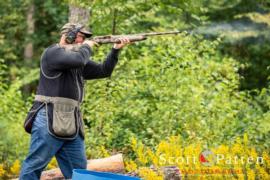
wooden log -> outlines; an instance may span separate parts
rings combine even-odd
[[[88,162],[87,169],[90,170],[106,172],[112,172],[119,173],[124,171],[124,165],[123,158],[122,154],[119,154],[105,158],[100,159],[96,159],[88,160]]]
[[[105,158],[88,160],[87,165],[87,169],[90,170],[105,172],[122,172],[124,171],[124,167],[123,158],[122,154],[119,154]],[[49,171],[44,171],[41,176],[41,180],[60,180],[64,179],[64,178],[59,168],[55,168],[57,169],[47,170]]]

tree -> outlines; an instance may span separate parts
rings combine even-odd
[[[78,23],[84,25],[88,24],[90,18],[90,14],[88,9],[81,7],[78,6],[73,4],[69,4],[69,22],[72,23]]]

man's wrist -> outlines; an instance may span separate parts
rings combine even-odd
[[[121,49],[122,48],[118,48],[112,47],[112,50],[116,51],[120,51]]]
[[[117,47],[117,44],[114,44],[113,47],[115,49],[121,49],[121,47]]]

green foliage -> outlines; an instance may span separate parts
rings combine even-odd
[[[35,58],[38,59],[40,58],[40,55],[44,49],[46,47],[52,44],[52,43],[56,43],[59,41],[60,35],[60,29],[68,20],[68,8],[67,4],[61,1],[56,1],[50,0],[44,1],[40,0],[36,0],[34,1],[35,7],[35,24],[37,29],[32,39],[35,44],[34,44],[38,49],[38,50],[35,54]]]
[[[87,92],[84,109],[84,118],[89,129],[86,136],[89,156],[94,156],[98,151],[97,147],[101,145],[106,147],[125,150],[131,136],[135,136],[148,145],[154,145],[161,139],[174,135],[181,135],[187,144],[192,141],[203,141],[212,145],[231,142],[229,141],[245,132],[252,136],[264,134],[253,131],[254,124],[266,120],[261,118],[262,113],[259,109],[253,109],[252,105],[248,102],[244,93],[238,92],[239,80],[238,70],[239,64],[232,58],[223,56],[217,49],[220,41],[206,41],[200,37],[180,36],[152,39],[123,51],[118,66],[110,80],[100,80],[89,82],[87,88]],[[262,137],[259,145],[269,147],[269,143]],[[101,58],[100,53],[97,57]]]
[[[95,34],[107,34],[113,32],[112,27],[115,18],[116,34],[131,33],[136,33],[146,31],[161,29],[179,29],[191,26],[197,24],[206,17],[201,16],[201,11],[200,6],[202,5],[202,1],[189,0],[181,1],[177,0],[163,1],[156,0],[144,1],[139,0],[133,1],[129,0],[111,1],[104,0],[102,1],[95,1],[91,6],[92,12],[91,23],[93,30]]]
[[[269,4],[270,2],[267,0],[218,0],[205,0],[205,3],[207,3],[206,7],[206,11],[207,15],[213,21],[220,21],[229,20],[233,19],[235,15],[241,14],[258,11],[262,12],[266,12],[269,11]]]
[[[267,88],[269,81],[269,68],[270,64],[269,62],[270,54],[269,56],[270,44],[269,46],[270,39],[269,37],[270,33],[269,32],[265,33],[255,34],[250,37],[243,38],[237,41],[232,45],[228,43],[224,43],[221,47],[228,54],[236,59],[241,63],[241,67],[239,70],[239,74],[243,77],[241,80],[241,90],[252,90],[258,88],[258,89]],[[269,25],[266,30],[269,31]]]
[[[24,132],[22,128],[23,126],[22,120],[24,119],[26,111],[28,106],[26,106],[21,93],[20,88],[22,85],[22,81],[18,80],[14,81],[11,85],[4,84],[5,79],[1,74],[0,76],[1,83],[0,90],[0,122],[1,120],[0,129],[0,136],[5,138],[1,138],[0,143],[0,161],[14,162],[15,159],[22,159],[25,154],[27,149],[25,148],[27,143],[28,139],[27,137],[23,138],[24,136]],[[0,72],[4,71],[5,67],[1,61],[0,66]]]
[[[256,115],[249,118],[254,120],[253,121],[249,121],[248,128],[252,135],[252,139],[254,144],[261,145],[261,149],[265,148],[269,149],[269,145],[268,141],[266,141],[268,143],[265,143],[265,140],[268,140],[269,140],[270,136],[270,120],[269,122],[270,114],[269,112],[270,108],[270,94],[269,87],[267,88],[263,88],[261,91],[257,90],[250,92],[252,98],[249,99],[253,99],[252,104],[254,109],[256,110],[254,114],[256,113]],[[259,114],[259,110],[263,111]]]
[[[1,47],[0,52],[1,58],[6,60],[6,64],[7,63],[11,64],[21,60],[20,58],[23,54],[23,50],[24,46],[22,45],[24,41],[24,34],[26,30],[26,23],[20,23],[26,21],[24,13],[26,12],[29,1],[18,1],[8,0],[6,1],[1,1],[0,4],[1,9],[0,12],[1,16],[0,21],[0,43]]]

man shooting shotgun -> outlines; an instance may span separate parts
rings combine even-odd
[[[94,79],[110,77],[118,61],[119,50],[131,42],[126,37],[118,38],[117,44],[115,43],[106,58],[104,62],[99,64],[89,59],[92,54],[92,47],[97,44],[95,41],[85,40],[87,37],[91,37],[92,33],[83,26],[79,24],[66,23],[61,30],[61,37],[58,43],[52,45],[45,49],[41,57],[40,64],[40,77],[36,95],[33,105],[27,115],[24,125],[25,130],[31,134],[31,142],[28,156],[23,163],[20,175],[20,180],[36,180],[40,179],[41,173],[55,155],[62,173],[66,179],[71,179],[73,169],[86,169],[87,162],[84,145],[84,137],[83,122],[80,107],[83,101],[84,91],[84,81]]]

